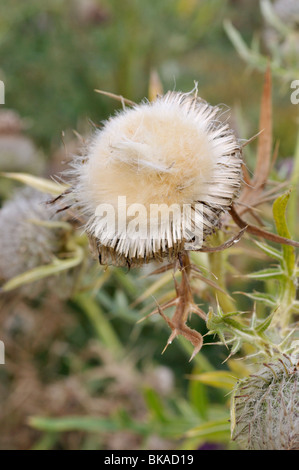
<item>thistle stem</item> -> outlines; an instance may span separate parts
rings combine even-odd
[[[209,253],[210,271],[216,276],[217,280],[217,284],[225,291],[227,291],[226,286],[225,265],[227,256],[227,252],[223,251]],[[235,311],[235,306],[233,301],[225,294],[221,292],[217,291],[217,295],[218,301],[224,313],[229,313]],[[214,235],[214,239],[217,244],[223,243],[223,237],[220,231]]]

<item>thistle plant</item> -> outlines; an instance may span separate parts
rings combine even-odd
[[[190,93],[151,93],[153,100],[137,104],[118,96],[124,107],[123,111],[112,117],[87,142],[80,157],[74,157],[72,168],[63,175],[63,192],[61,186],[24,175],[6,175],[45,189],[50,186],[54,197],[51,205],[60,215],[69,214],[73,220],[67,222],[72,228],[67,247],[70,259],[58,258],[48,265],[31,269],[28,279],[53,275],[83,263],[87,238],[101,265],[137,269],[150,263],[154,264],[152,275],[163,276],[141,298],[157,293],[164,281],[173,281],[174,288],[154,299],[154,308],[145,318],[160,315],[172,332],[163,351],[179,336],[183,336],[193,347],[191,359],[196,358],[204,343],[203,334],[188,325],[192,313],[204,320],[209,334],[216,335],[227,348],[227,361],[234,355],[240,355],[249,362],[249,377],[237,384],[231,409],[232,436],[246,448],[296,448],[298,440],[298,410],[297,387],[298,342],[294,317],[299,308],[296,292],[298,272],[295,250],[299,243],[292,240],[286,220],[287,204],[291,197],[289,191],[282,194],[285,183],[274,183],[269,188],[269,178],[275,155],[272,151],[271,75],[269,69],[266,74],[262,102],[255,173],[251,177],[242,156],[244,147],[253,140],[241,141],[225,121],[219,109],[199,99],[197,87]],[[238,249],[240,238],[249,238],[260,252],[275,261],[277,265],[244,275],[249,279],[277,282],[279,288],[272,291],[243,293],[256,303],[250,315],[243,315],[228,291],[226,281],[226,259],[231,251]],[[273,200],[273,220],[277,233],[265,229],[257,207]],[[204,288],[196,289],[198,282],[207,286],[215,295],[208,298],[209,307],[207,312],[196,303],[195,294],[202,295]],[[119,345],[106,320],[102,317],[103,327],[101,335],[107,344],[109,337],[119,352]],[[94,322],[93,300],[79,295],[72,297],[88,309]],[[152,203],[162,207],[162,216],[148,219],[146,213]],[[4,290],[9,290],[27,280],[17,276],[3,286]],[[132,206],[131,219],[122,221],[120,209]],[[75,231],[76,225],[84,226],[85,234],[81,243]],[[170,205],[177,207],[169,219],[162,217]],[[184,204],[191,208],[187,220],[175,216],[184,214]],[[270,416],[272,420],[268,437],[262,435]],[[259,305],[269,306],[270,312],[259,314]],[[77,284],[77,294],[86,288]],[[207,271],[213,272],[216,277],[213,281]],[[208,263],[202,267],[203,256]],[[165,314],[172,308],[172,315]]]
[[[67,208],[71,207],[85,223],[85,229],[95,247],[101,264],[126,265],[130,268],[153,261],[168,260],[169,264],[155,270],[155,274],[172,269],[181,271],[181,285],[175,284],[175,297],[156,307],[148,316],[159,313],[172,330],[167,345],[181,334],[195,346],[191,360],[201,348],[203,343],[201,334],[187,326],[188,317],[193,313],[207,321],[208,329],[221,335],[220,329],[213,326],[216,321],[211,311],[208,316],[194,303],[191,285],[192,275],[200,275],[200,271],[190,260],[189,251],[220,252],[237,242],[245,231],[286,246],[285,254],[299,244],[290,240],[288,233],[272,234],[243,220],[242,215],[246,210],[239,211],[234,205],[234,200],[239,196],[238,204],[252,209],[262,203],[265,197],[263,191],[269,174],[271,145],[269,115],[271,80],[269,71],[266,76],[261,122],[261,126],[266,125],[266,133],[261,137],[255,178],[251,182],[244,168],[244,177],[249,183],[240,196],[241,180],[241,156],[244,145],[237,139],[228,125],[221,120],[219,110],[202,101],[197,95],[197,87],[190,93],[168,93],[140,105],[127,101],[131,109],[127,108],[104,124],[103,128],[97,131],[85,148],[82,156],[75,159],[70,171],[66,173],[70,186],[56,201],[62,200]],[[224,227],[223,214],[228,212],[241,231],[218,247],[209,246],[208,237],[218,229]],[[132,205],[131,217],[138,213],[138,232],[135,225],[131,229],[131,221],[121,219],[120,210]],[[165,218],[163,211],[169,213],[169,205],[176,205],[180,217]],[[184,204],[191,206],[188,229],[184,225]],[[162,217],[156,214],[148,219],[149,207],[153,204],[158,205]],[[175,306],[175,312],[171,318],[165,315],[164,310]],[[104,218],[102,207],[106,212],[110,206],[112,211]],[[272,199],[277,194],[272,190]],[[119,197],[123,200],[119,208]],[[200,214],[197,203],[202,210]]]

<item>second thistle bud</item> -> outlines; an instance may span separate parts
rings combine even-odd
[[[299,375],[298,358],[293,358],[285,355],[281,355],[270,363],[264,363],[255,375],[250,376],[239,383],[236,389],[232,405],[232,437],[243,449],[252,450],[299,450],[299,411],[298,382]]]

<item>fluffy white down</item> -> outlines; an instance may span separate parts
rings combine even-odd
[[[73,195],[77,205],[87,218],[86,230],[97,240],[98,249],[114,251],[116,256],[139,260],[155,258],[155,254],[159,252],[161,257],[169,255],[169,250],[184,244],[182,227],[175,227],[175,221],[171,222],[168,227],[157,227],[156,237],[148,236],[146,240],[136,239],[127,232],[125,237],[117,228],[113,234],[102,233],[103,218],[96,215],[97,207],[102,204],[112,204],[117,214],[118,196],[126,197],[127,207],[134,203],[143,204],[149,213],[150,204],[179,204],[180,208],[185,204],[203,203],[204,215],[202,222],[203,241],[206,235],[211,232],[218,222],[220,213],[228,207],[239,191],[241,180],[241,170],[240,147],[235,136],[227,124],[219,120],[220,109],[212,106],[190,93],[186,94],[170,92],[151,103],[145,102],[123,111],[108,120],[102,129],[96,131],[83,157],[77,157],[70,172],[73,179]],[[148,226],[148,217],[143,220],[139,213],[139,223]]]

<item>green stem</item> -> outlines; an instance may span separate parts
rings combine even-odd
[[[225,267],[227,256],[227,251],[218,251],[220,252],[209,253],[210,271],[215,275],[217,279],[217,283],[223,290],[227,291],[226,284],[226,272]],[[221,292],[215,290],[215,294],[217,294],[218,301],[224,313],[229,313],[235,311],[235,306],[233,301],[228,296]],[[223,235],[219,230],[218,233],[214,235],[213,240],[217,246],[223,244]]]
[[[271,328],[276,327],[283,335],[288,328],[290,324],[293,311],[293,307],[296,300],[296,284],[293,276],[289,275],[284,275],[285,279],[281,286],[281,294],[277,302],[278,303],[278,307],[273,315],[273,319],[271,324]]]
[[[294,302],[296,301],[296,255],[294,247],[288,246],[283,246],[282,248],[283,260],[281,264],[284,273],[280,281],[280,293],[277,302],[278,307],[274,313],[271,327],[275,327],[281,334],[285,334],[290,322],[293,311]],[[291,194],[290,191],[278,197],[273,205],[273,212],[276,228],[279,235],[288,238],[292,238],[286,222],[286,216],[287,210],[290,210],[288,206],[291,198]],[[299,146],[296,152],[298,152],[297,161],[295,165],[297,168],[299,165]],[[292,212],[296,207],[296,201],[293,200]],[[296,220],[296,214],[292,214],[294,217]]]
[[[292,191],[288,205],[288,225],[290,229],[291,234],[294,235],[296,231],[296,224],[298,217],[297,218],[298,210],[297,212],[298,200],[298,194],[299,172],[299,131],[298,129],[297,139],[294,157],[294,166],[291,181],[292,187]]]

